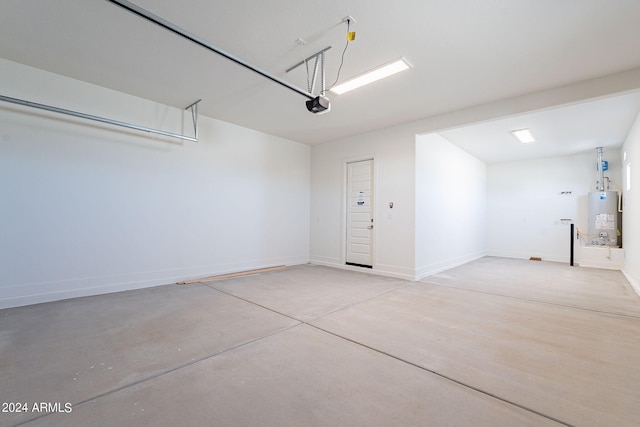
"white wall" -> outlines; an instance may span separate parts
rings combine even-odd
[[[415,231],[416,159],[415,135],[635,89],[640,86],[640,68],[622,73],[423,119],[312,148],[201,116],[201,142],[180,144],[174,141],[0,103],[0,291],[0,307],[155,285],[197,276],[283,263],[301,263],[309,259],[309,188],[311,184],[311,259],[318,263],[341,265],[344,251],[344,161],[376,155],[376,268],[378,272],[412,279],[427,263],[425,254],[416,253]],[[0,93],[168,130],[189,132],[189,120],[177,109],[47,73],[0,59]],[[637,278],[637,249],[625,265]],[[314,152],[311,182],[309,177],[310,151]],[[393,212],[388,212],[388,201],[396,203]]]
[[[623,162],[622,176],[623,188],[623,245],[625,252],[623,271],[626,276],[635,289],[640,295],[640,177],[640,114],[634,124],[621,150],[621,158]],[[630,165],[630,188],[627,192],[627,175],[626,171],[627,165]]]
[[[319,145],[312,147],[311,184],[311,261],[317,264],[346,268],[344,264],[346,200],[346,162],[374,157],[374,260],[373,271],[379,274],[410,279],[414,279],[414,167],[415,145],[413,140],[382,131]],[[394,208],[389,210],[388,203],[394,202]]]
[[[595,189],[597,174],[595,169],[596,151],[592,150],[581,154],[532,160],[492,164],[488,165],[488,247],[490,255],[517,258],[541,257],[545,261],[570,262],[570,235],[569,224],[563,224],[560,220],[564,218],[573,220],[578,228],[587,233],[587,193]],[[604,150],[604,159],[609,161],[610,171],[606,174],[612,179],[611,190],[620,189],[620,166],[618,150]],[[562,192],[572,192],[563,196]]]
[[[344,166],[346,161],[376,157],[376,170],[377,190],[375,206],[376,224],[375,272],[411,279],[431,269],[424,253],[416,253],[415,233],[417,224],[415,220],[416,150],[416,135],[483,121],[506,117],[541,109],[558,106],[637,89],[640,85],[640,68],[630,71],[525,95],[436,116],[426,118],[312,147],[311,210],[311,259],[314,263],[344,267],[344,181]],[[523,251],[519,248],[502,248],[494,245],[494,249],[509,253],[513,256],[530,257],[529,250]],[[388,201],[394,201],[396,207],[390,212],[387,207]]]
[[[487,205],[487,168],[485,163],[459,148],[437,134],[429,134],[416,136],[416,191],[415,262],[417,279],[456,266],[485,255],[487,242],[486,237]]]
[[[190,278],[275,265],[306,263],[309,259],[310,150],[309,146],[200,116],[200,143],[183,142],[0,102],[0,308],[170,283]],[[176,109],[0,59],[0,94],[177,132],[192,133],[189,116]]]

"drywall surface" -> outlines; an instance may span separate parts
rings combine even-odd
[[[518,258],[540,257],[544,260],[562,262],[570,262],[570,224],[572,220],[581,231],[587,232],[587,196],[590,191],[594,191],[597,175],[595,167],[596,159],[596,149],[574,155],[532,160],[492,164],[488,165],[488,243],[489,255]],[[611,179],[611,190],[618,190],[621,184],[619,154],[618,150],[605,150],[604,159],[609,161],[610,169],[607,174]],[[579,263],[579,245],[576,241],[576,262]]]
[[[417,279],[456,266],[485,255],[487,242],[486,235],[487,205],[487,169],[486,164],[448,141],[436,133],[416,136],[416,184],[415,259]]]
[[[309,215],[310,147],[206,117],[200,117],[200,143],[191,143],[0,102],[0,308],[169,283],[190,278],[283,264],[301,264],[309,261]],[[0,59],[0,94],[175,132],[193,134],[190,113]]]
[[[346,210],[346,162],[374,158],[374,244],[373,248],[374,258],[373,272],[380,274],[409,279],[414,279],[414,167],[415,145],[413,139],[400,137],[392,132],[381,131],[375,133],[319,145],[312,147],[311,186],[311,261],[316,264],[343,267],[345,262]],[[390,209],[389,202],[394,202],[394,207]]]
[[[374,256],[375,261],[374,272],[411,279],[431,269],[423,253],[418,255],[423,264],[417,265],[415,237],[416,226],[414,209],[416,177],[415,171],[416,153],[416,136],[462,125],[511,116],[527,112],[581,101],[637,89],[640,82],[640,72],[636,69],[615,75],[599,78],[508,99],[499,100],[485,105],[471,106],[467,109],[422,119],[312,147],[311,209],[310,254],[312,262],[325,265],[344,266],[344,200],[345,165],[347,161],[376,157],[376,224]],[[529,257],[529,249],[514,248],[512,242],[494,241],[494,252],[506,256]],[[387,211],[389,201],[395,201],[393,213]],[[554,256],[553,259],[568,259],[568,255]],[[506,238],[508,231],[500,230]],[[489,218],[487,222],[500,223]],[[592,176],[587,173],[588,183]]]
[[[623,245],[625,252],[623,271],[636,290],[640,295],[640,224],[638,220],[640,216],[640,114],[630,131],[621,151],[621,156],[623,167],[622,171],[623,193]]]

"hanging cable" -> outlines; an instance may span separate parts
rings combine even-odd
[[[340,66],[339,66],[336,79],[329,89],[330,90],[336,85],[339,80],[342,67],[343,67],[345,54],[349,45],[349,42],[355,39],[355,32],[350,32],[350,24],[351,20],[347,18],[346,23],[347,21],[347,41],[342,53]]]
[[[284,71],[287,73],[303,64],[305,65],[308,90],[310,94],[314,93],[315,89],[317,74],[320,73],[321,86],[320,95],[306,102],[306,106],[309,111],[315,114],[323,114],[330,111],[330,101],[325,95],[326,91],[329,90],[338,82],[343,65],[345,55],[349,42],[355,40],[356,33],[350,31],[350,26],[351,22],[357,22],[349,15],[342,20],[347,24],[347,42],[341,56],[341,61],[335,82],[327,89],[325,83],[325,52],[332,48],[330,46],[309,57],[304,56],[304,50],[302,50],[303,56],[303,60]],[[314,68],[312,77],[309,76],[309,70],[308,61],[313,58],[315,61]],[[295,41],[300,45],[306,44],[301,38]]]

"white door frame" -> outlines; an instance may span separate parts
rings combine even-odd
[[[371,241],[372,263],[371,269],[375,271],[376,259],[377,213],[376,209],[377,193],[377,171],[375,154],[343,159],[342,175],[341,206],[341,261],[341,265],[346,268],[351,268],[361,270],[363,269],[360,267],[346,265],[347,240],[348,222],[347,214],[348,210],[348,198],[349,194],[348,187],[348,165],[352,163],[371,160],[373,169],[372,180],[373,192],[372,215],[374,219]]]

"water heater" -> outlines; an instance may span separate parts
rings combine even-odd
[[[618,209],[618,193],[614,191],[595,191],[588,194],[588,245],[607,246],[620,246],[619,226],[620,220]]]

